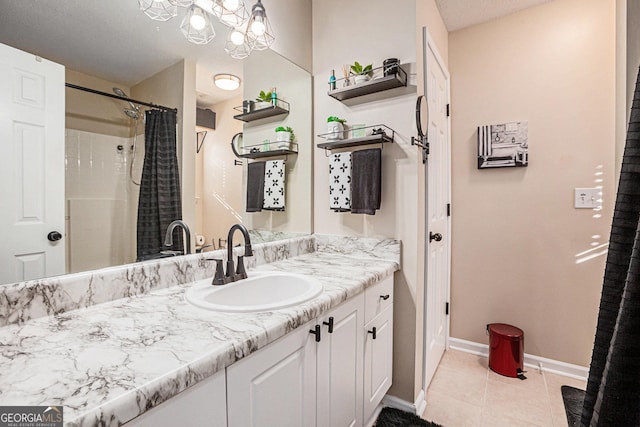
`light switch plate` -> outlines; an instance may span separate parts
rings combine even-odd
[[[575,188],[574,205],[575,209],[591,209],[600,208],[602,205],[602,189],[596,188]]]

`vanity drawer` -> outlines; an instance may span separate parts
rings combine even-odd
[[[391,275],[365,290],[365,324],[382,312],[393,303],[393,275]]]

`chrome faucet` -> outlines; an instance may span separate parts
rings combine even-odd
[[[222,260],[214,260],[217,262],[215,275],[212,284],[215,285],[221,285],[246,278],[247,274],[245,269],[243,260],[244,256],[253,256],[250,237],[248,231],[244,225],[240,224],[234,224],[229,231],[227,241],[227,268],[225,274],[222,264]],[[238,263],[237,268],[234,268],[233,253],[233,235],[236,230],[240,230],[243,234],[245,251],[243,256],[238,256]]]
[[[190,232],[189,228],[186,223],[181,220],[173,220],[167,228],[165,238],[164,245],[169,247],[173,245],[173,232],[176,227],[181,227],[184,232],[186,237],[185,242],[185,248],[183,254],[190,254],[191,247],[190,236]]]

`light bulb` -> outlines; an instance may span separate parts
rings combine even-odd
[[[231,42],[235,45],[239,46],[243,44],[244,42],[244,34],[236,29],[234,29],[231,33],[230,38]]]
[[[190,19],[190,23],[193,28],[199,31],[205,28],[206,22],[205,17],[200,14],[193,13]]]
[[[260,36],[264,34],[265,32],[265,26],[263,22],[256,19],[251,25],[251,30],[256,36]]]
[[[223,0],[223,7],[229,11],[235,11],[239,6],[239,0]]]

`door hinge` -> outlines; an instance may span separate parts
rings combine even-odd
[[[449,117],[450,115],[450,104],[447,104],[446,107],[446,116]]]
[[[446,302],[445,310],[445,314],[448,315],[449,315],[449,306],[450,308],[449,302]]]
[[[450,217],[451,215],[451,205],[449,202],[447,205],[447,216]]]

